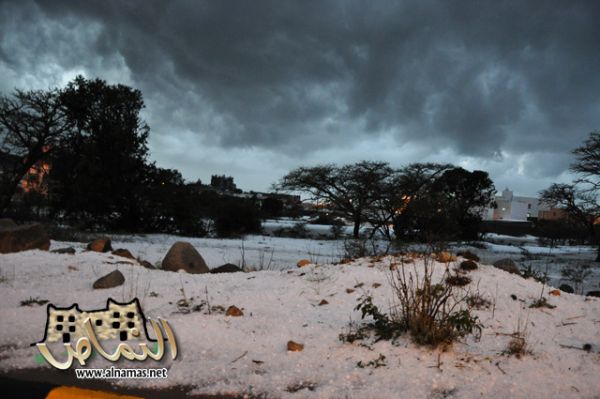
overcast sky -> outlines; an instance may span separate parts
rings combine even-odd
[[[600,1],[348,1],[108,1],[0,1],[0,93],[7,94],[15,88],[48,88],[64,85],[78,74],[126,84],[142,90],[146,104],[143,116],[151,128],[150,141],[151,159],[160,166],[179,169],[186,179],[208,181],[211,174],[231,174],[241,189],[265,190],[293,167],[332,162],[342,164],[364,159],[389,161],[394,167],[417,161],[447,162],[489,172],[499,191],[508,186],[518,194],[533,195],[554,181],[569,181],[567,170],[572,158],[569,152],[600,126]]]

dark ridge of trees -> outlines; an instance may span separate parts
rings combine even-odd
[[[396,238],[429,242],[456,238],[465,239],[476,239],[479,232],[482,213],[486,207],[493,205],[495,188],[487,173],[482,171],[469,172],[461,168],[445,164],[420,163],[412,164],[400,169],[393,169],[387,163],[363,161],[355,164],[342,166],[326,165],[307,168],[302,167],[289,172],[274,187],[280,190],[306,192],[312,199],[324,202],[332,211],[340,213],[354,223],[353,236],[358,238],[361,224],[368,222],[373,226],[371,237],[378,231],[388,238],[392,238],[392,227]]]

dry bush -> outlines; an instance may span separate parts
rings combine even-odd
[[[448,283],[448,278],[451,277],[447,268],[446,269],[440,283],[433,282],[434,263],[430,257],[423,257],[423,270],[419,273],[415,264],[412,265],[412,270],[407,271],[407,267],[403,265],[397,269],[390,279],[397,303],[392,319],[397,321],[409,332],[416,343],[434,346],[451,343],[460,337],[470,334],[481,335],[481,325],[477,317],[472,314],[472,310],[467,301],[469,293],[459,292],[456,287]]]

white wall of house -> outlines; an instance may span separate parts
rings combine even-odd
[[[490,208],[484,215],[484,220],[526,221],[530,217],[537,217],[541,208],[539,199],[534,197],[514,196],[512,191],[507,188],[501,192],[501,196],[496,196],[495,200],[497,205],[496,209]]]

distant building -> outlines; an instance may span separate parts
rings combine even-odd
[[[542,204],[539,199],[535,197],[515,196],[512,191],[507,188],[500,195],[495,197],[496,208],[488,208],[484,215],[484,220],[528,221],[531,218],[538,218],[541,212],[547,211],[548,207]]]

